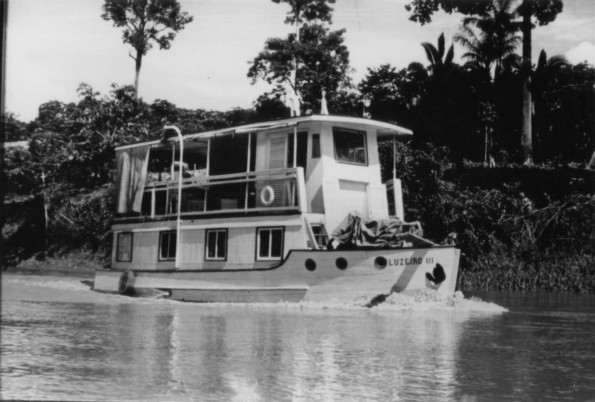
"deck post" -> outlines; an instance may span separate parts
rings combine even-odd
[[[307,199],[306,190],[304,170],[302,167],[298,167],[295,169],[296,175],[296,179],[295,177],[296,183],[295,187],[298,192],[298,205],[300,213],[304,213],[308,212],[308,203]]]
[[[182,191],[183,169],[183,161],[184,143],[182,134],[180,130],[175,126],[165,126],[163,130],[172,129],[177,133],[178,139],[180,146],[179,167],[178,180],[177,215],[176,238],[176,253],[174,269],[178,270],[180,266],[180,262],[181,252],[180,248],[181,240],[181,207]]]

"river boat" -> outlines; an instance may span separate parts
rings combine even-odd
[[[371,303],[394,292],[412,293],[428,289],[447,295],[454,294],[461,251],[452,245],[439,245],[422,237],[420,222],[405,221],[401,184],[394,170],[392,179],[382,182],[378,147],[379,141],[393,141],[411,136],[411,131],[397,125],[365,118],[324,115],[308,115],[286,119],[184,135],[174,126],[166,126],[162,140],[121,146],[116,149],[117,180],[116,187],[116,213],[112,227],[113,244],[110,268],[95,271],[94,291],[127,294],[160,292],[175,300],[198,302],[282,302],[354,300]]]

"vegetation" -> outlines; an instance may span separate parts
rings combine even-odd
[[[335,106],[341,103],[334,101],[340,96],[339,92],[350,86],[347,74],[349,70],[349,53],[344,43],[344,30],[331,31],[328,26],[332,23],[331,13],[332,9],[327,3],[334,3],[334,1],[314,0],[288,0],[291,9],[285,22],[295,25],[295,33],[291,33],[285,38],[272,38],[267,40],[264,48],[253,61],[247,76],[254,82],[260,79],[276,86],[268,97],[279,100],[281,95],[288,100],[297,114],[310,110],[320,111],[323,98]],[[279,3],[281,0],[272,0]]]
[[[595,172],[571,168],[526,167],[514,164],[492,169],[486,165],[468,162],[461,166],[453,165],[446,147],[423,146],[415,148],[399,143],[397,147],[396,167],[398,176],[402,179],[407,220],[421,220],[424,224],[424,235],[437,242],[453,239],[463,252],[458,286],[462,289],[519,290],[553,290],[587,292],[595,292],[595,197],[592,190]],[[380,147],[384,179],[392,176],[392,143],[383,143]]]
[[[522,96],[522,140],[524,164],[533,164],[532,123],[532,95],[530,86],[532,63],[531,59],[532,49],[531,33],[534,27],[534,21],[541,25],[546,25],[555,20],[558,14],[562,12],[563,6],[562,0],[523,0],[516,3],[516,9],[511,9],[512,5],[509,0],[413,0],[405,6],[407,10],[412,12],[410,19],[423,24],[431,22],[431,15],[440,9],[448,13],[456,12],[469,16],[478,16],[477,20],[485,23],[482,29],[486,30],[485,21],[492,22],[488,26],[495,26],[505,30],[501,31],[501,39],[506,32],[510,34],[520,29],[523,35],[522,50],[521,78],[523,91]],[[512,22],[516,16],[521,16],[522,22],[516,24]],[[499,40],[491,42],[495,45],[499,45]]]
[[[114,26],[122,28],[123,32],[122,40],[133,47],[136,52],[135,56],[130,55],[135,61],[135,80],[134,87],[138,93],[140,71],[143,57],[152,48],[153,42],[158,44],[160,49],[169,49],[173,40],[178,32],[183,29],[185,25],[193,21],[193,17],[182,11],[178,0],[105,0],[102,17],[105,21],[113,21]]]
[[[557,56],[549,58],[543,50],[531,73],[531,89],[535,103],[535,120],[531,157],[539,166],[522,166],[527,158],[520,141],[523,130],[523,96],[526,74],[515,52],[519,40],[510,18],[514,11],[510,2],[412,0],[413,16],[424,24],[438,8],[467,15],[462,31],[453,41],[464,45],[466,65],[454,63],[455,48],[441,35],[435,43],[420,44],[426,51],[427,67],[418,61],[401,70],[387,64],[370,69],[355,91],[348,80],[349,54],[343,42],[343,31],[330,31],[332,0],[272,0],[290,5],[287,21],[297,29],[286,38],[269,39],[250,67],[249,78],[267,80],[277,86],[257,99],[252,110],[236,109],[227,112],[182,109],[165,100],[144,103],[133,86],[115,86],[104,96],[83,82],[78,89],[79,102],[68,104],[54,100],[41,105],[36,120],[24,124],[12,113],[2,114],[3,141],[27,141],[28,147],[1,147],[3,154],[0,181],[4,202],[1,218],[2,266],[23,263],[35,267],[35,261],[73,254],[100,264],[109,261],[114,172],[114,148],[121,144],[158,139],[165,124],[177,124],[184,134],[289,116],[290,112],[282,100],[293,92],[303,99],[302,109],[319,110],[324,91],[332,113],[362,116],[361,99],[372,99],[368,111],[374,119],[396,122],[415,131],[411,144],[398,143],[394,162],[391,144],[380,144],[382,173],[387,180],[394,163],[403,181],[407,220],[422,220],[426,236],[439,243],[450,236],[463,251],[460,289],[547,290],[595,292],[595,197],[593,192],[594,172],[584,168],[595,148],[595,68],[585,63],[572,66]],[[541,3],[553,5],[550,21],[556,16],[556,0]]]

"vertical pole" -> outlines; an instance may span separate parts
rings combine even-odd
[[[297,123],[294,127],[293,140],[293,168],[296,169],[297,167],[297,142],[298,144],[297,136],[298,132],[297,131]],[[294,206],[295,200],[295,195],[297,184],[297,177],[296,177],[293,182],[293,186],[291,186],[291,190],[292,190],[290,194],[291,200],[289,204]]]
[[[394,136],[393,138],[393,181],[393,194],[395,209],[395,214],[397,218],[402,221],[405,221],[404,215],[403,200],[401,180],[396,178],[396,140]]]
[[[392,155],[393,169],[393,184],[396,177],[396,140],[394,136],[393,139]]]
[[[43,170],[42,169],[41,179],[42,177],[43,195],[44,219],[44,241],[46,248],[48,244],[47,240],[48,222],[49,221],[48,216],[47,196],[46,193],[46,183],[45,179],[46,179],[45,171]]]
[[[247,210],[248,208],[248,198],[249,188],[248,173],[250,172],[251,156],[251,143],[252,133],[248,133],[248,139],[247,160],[246,174],[245,195],[245,202],[244,209]]]
[[[293,168],[296,168],[297,166],[297,126],[298,125],[294,126],[293,145],[293,159],[292,164]]]
[[[211,139],[208,139],[207,146],[207,156],[206,167],[206,171],[207,181],[210,175],[210,155],[211,143]],[[203,211],[207,211],[207,200],[208,186],[206,186],[204,190],[204,194]]]
[[[175,126],[165,126],[164,130],[170,129],[174,130],[177,134],[180,147],[179,163],[178,184],[177,214],[176,241],[176,250],[175,265],[175,269],[178,270],[180,266],[181,248],[180,249],[181,239],[181,207],[182,191],[183,169],[183,163],[184,143],[182,134],[180,130]],[[172,170],[173,172],[173,165]]]

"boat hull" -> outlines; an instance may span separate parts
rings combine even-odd
[[[408,293],[426,289],[433,289],[437,292],[450,295],[454,294],[459,263],[460,251],[456,247],[438,247],[424,248],[332,250],[291,250],[282,263],[272,267],[236,270],[140,270],[134,271],[98,270],[95,277],[94,290],[102,292],[138,294],[156,289],[167,292],[173,300],[199,302],[228,302],[251,303],[259,302],[342,301],[371,299],[379,295],[387,295],[393,292]]]

